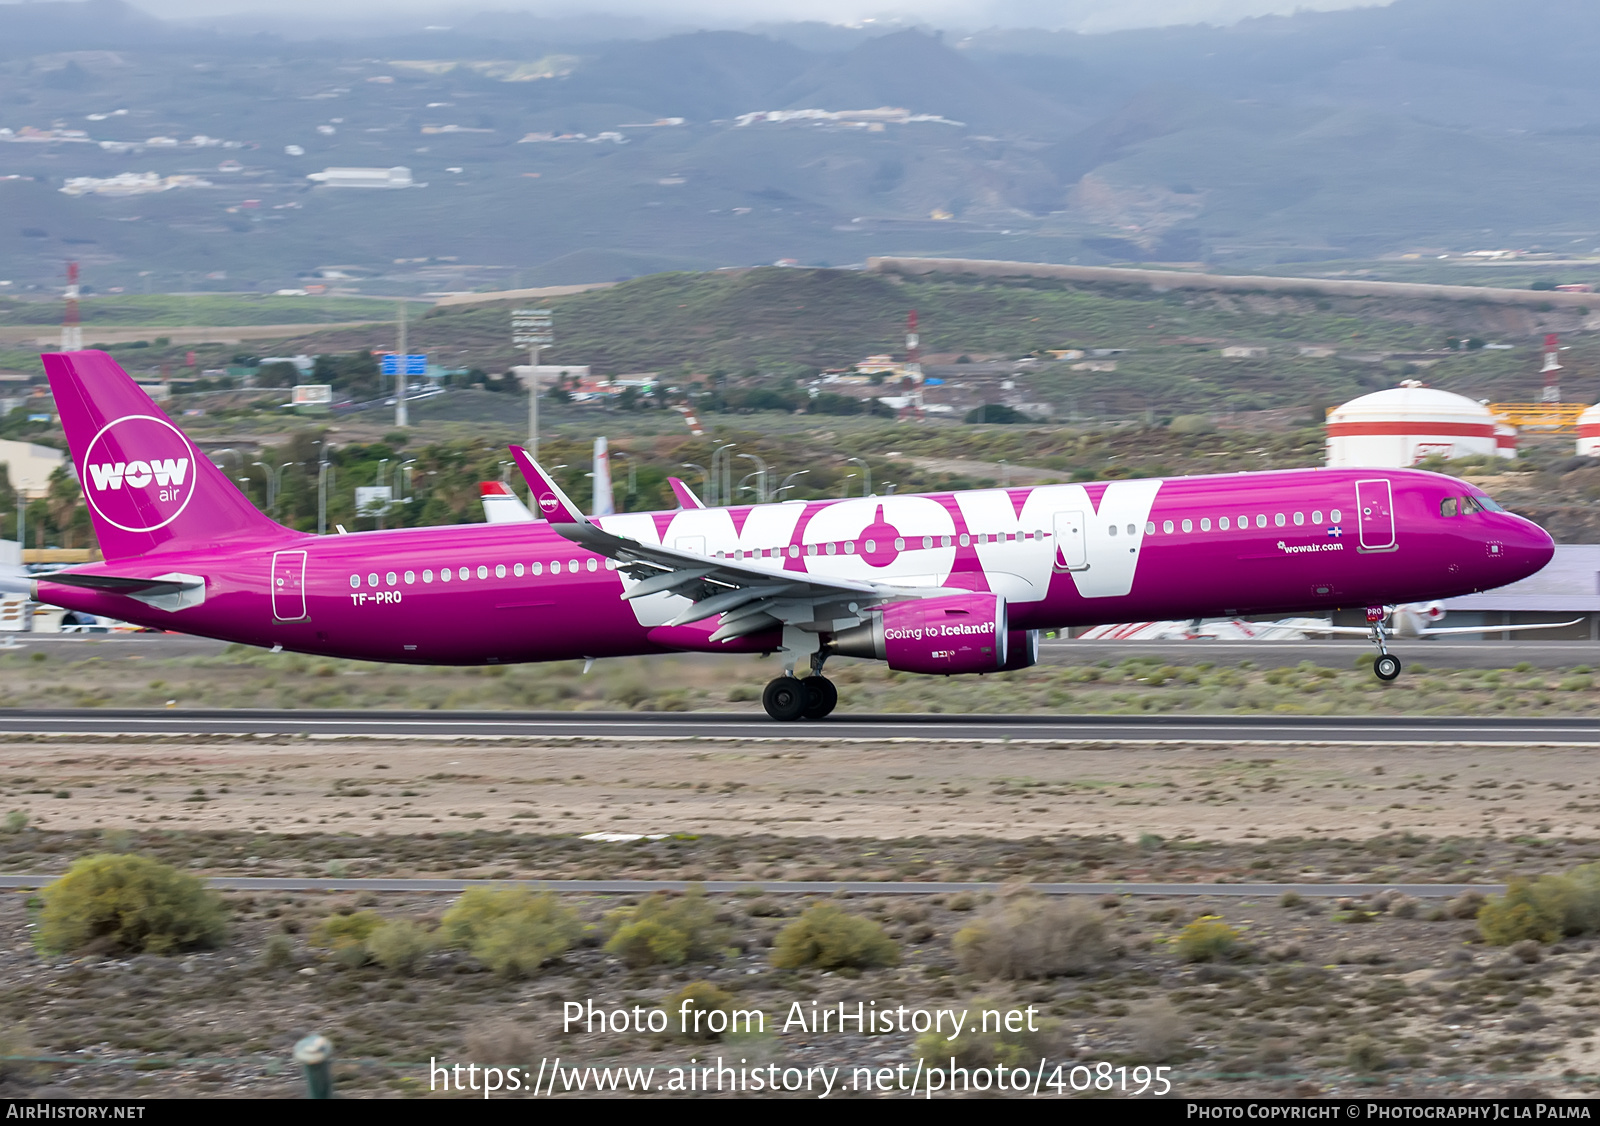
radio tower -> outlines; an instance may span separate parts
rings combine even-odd
[[[60,351],[65,352],[83,350],[83,341],[78,300],[80,295],[78,262],[72,261],[67,264],[68,285],[65,290],[65,308],[61,331]]]
[[[1561,402],[1559,350],[1558,334],[1546,334],[1544,348],[1544,365],[1541,372],[1544,378],[1540,402],[1552,404]]]

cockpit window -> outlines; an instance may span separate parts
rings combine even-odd
[[[1459,514],[1460,508],[1458,498],[1454,497],[1448,497],[1441,502],[1440,509],[1441,517],[1454,517]]]
[[[1503,512],[1506,510],[1487,495],[1468,495],[1462,498],[1467,512]]]

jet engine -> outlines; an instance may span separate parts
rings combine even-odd
[[[1028,668],[1038,663],[1040,652],[1040,630],[1019,630],[1013,629],[1008,631],[1005,649],[1006,658],[1001,667],[1001,671],[1010,671]]]
[[[836,634],[828,647],[835,654],[882,660],[897,671],[932,674],[989,673],[1007,667],[1008,641],[1014,631],[1008,631],[1006,600],[998,594],[977,592],[888,604],[876,612],[872,621]]]

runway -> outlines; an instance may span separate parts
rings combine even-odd
[[[862,895],[929,895],[965,892],[997,893],[1015,886],[998,882],[740,881],[604,880],[519,880],[244,877],[210,877],[204,881],[213,889],[234,891],[420,893],[458,894],[473,887],[516,885],[565,893],[634,895],[662,891],[682,892],[693,886],[717,894]],[[1234,898],[1272,898],[1291,891],[1305,897],[1360,897],[1393,890],[1417,898],[1451,898],[1473,891],[1483,894],[1503,894],[1505,884],[1171,883],[1127,881],[1091,883],[1028,883],[1028,890],[1047,895],[1220,896]],[[0,889],[37,889],[60,877],[52,874],[0,875]]]
[[[822,721],[778,723],[759,713],[476,712],[218,709],[7,709],[0,712],[0,733],[36,736],[402,738],[490,740],[715,740],[832,742],[1115,743],[1397,745],[1487,745],[1600,746],[1600,718],[1572,718],[1232,716],[1003,716],[915,714],[852,715],[841,713]]]

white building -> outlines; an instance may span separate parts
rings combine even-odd
[[[1406,380],[1398,387],[1361,396],[1327,413],[1327,464],[1331,467],[1408,467],[1431,455],[1449,458],[1500,454],[1497,420],[1485,405],[1460,395],[1428,387],[1415,380]]]
[[[20,441],[0,440],[0,462],[7,466],[11,484],[31,499],[45,496],[48,492],[50,475],[65,461],[65,456],[61,451],[48,447]]]
[[[414,187],[411,170],[402,166],[388,168],[330,167],[319,173],[308,174],[307,179],[331,187],[393,189]]]

